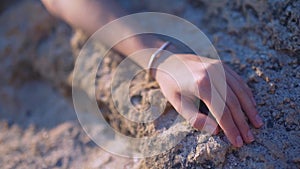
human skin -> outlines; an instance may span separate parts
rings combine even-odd
[[[190,54],[182,54],[178,53],[164,58],[155,64],[156,70],[151,71],[151,75],[159,84],[164,95],[178,112],[194,127],[199,130],[204,130],[216,134],[222,129],[230,142],[236,147],[241,147],[244,143],[252,143],[255,139],[246,120],[246,115],[255,128],[261,127],[263,123],[255,107],[256,104],[251,91],[242,78],[227,66],[220,61]],[[41,0],[50,13],[62,19],[74,27],[81,29],[90,35],[106,24],[127,14],[114,1],[110,0]],[[160,47],[164,42],[153,36],[134,36],[120,42],[113,48],[117,51],[126,56],[143,49]],[[194,103],[196,99],[201,99],[207,106],[214,118],[211,118],[200,112]],[[139,66],[146,68],[150,59],[150,55],[146,55],[134,60]],[[212,104],[212,91],[217,92],[216,101],[217,104]],[[225,82],[226,95],[222,95],[224,86],[220,86],[221,82]],[[130,31],[130,26],[126,25],[122,25],[122,29]],[[222,105],[226,106],[220,112],[218,105]],[[212,80],[209,76],[213,76],[216,81]],[[105,43],[105,40],[100,39]]]

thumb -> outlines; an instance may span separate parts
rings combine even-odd
[[[183,96],[179,96],[172,100],[171,103],[177,111],[178,111],[180,115],[184,117],[191,125],[192,126],[198,130],[203,130],[211,134],[216,134],[219,132],[219,128],[217,123],[212,119],[206,115],[200,112],[199,112],[198,108],[194,105],[194,101],[191,99]],[[172,102],[173,100],[174,104]]]

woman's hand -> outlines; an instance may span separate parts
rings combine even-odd
[[[160,86],[162,91],[165,96],[179,113],[194,127],[199,130],[205,130],[212,133],[217,134],[219,130],[218,125],[222,128],[225,134],[233,145],[240,148],[244,142],[249,143],[255,140],[247,122],[246,117],[248,117],[251,123],[257,128],[261,127],[263,123],[256,110],[255,103],[251,90],[235,72],[218,60],[211,59],[190,54],[173,54],[158,64],[156,71],[154,71],[155,77]],[[196,99],[200,99],[205,103],[215,119],[215,120],[200,112],[196,104]]]

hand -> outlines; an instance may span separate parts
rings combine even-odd
[[[249,143],[255,140],[246,120],[245,114],[249,118],[250,122],[257,128],[261,127],[263,123],[256,110],[255,103],[251,90],[235,72],[218,60],[211,59],[190,54],[174,54],[167,57],[163,62],[159,62],[156,70],[154,71],[155,77],[160,86],[162,91],[165,96],[173,106],[192,126],[199,130],[205,130],[212,133],[217,134],[219,130],[218,124],[223,130],[228,139],[234,146],[239,147],[243,146],[243,142]],[[202,100],[206,105],[214,118],[213,119],[200,112],[195,104],[197,99]]]

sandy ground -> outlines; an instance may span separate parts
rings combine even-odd
[[[300,116],[300,77],[299,44],[295,39],[299,36],[299,14],[295,9],[300,6],[298,1],[275,1],[268,6],[250,1],[234,1],[230,3],[220,2],[210,3],[206,1],[162,1],[146,1],[142,3],[135,1],[130,2],[120,1],[123,7],[133,11],[142,11],[146,10],[168,12],[185,18],[197,25],[206,33],[216,47],[221,57],[225,61],[244,78],[254,92],[258,105],[258,110],[264,119],[265,125],[260,129],[253,129],[256,138],[255,142],[240,149],[232,148],[223,134],[209,138],[204,142],[200,142],[204,134],[192,130],[176,147],[161,155],[142,160],[120,157],[105,151],[97,146],[84,132],[78,122],[70,96],[70,75],[72,71],[74,62],[84,38],[65,24],[55,19],[49,15],[38,1],[28,0],[3,4],[0,20],[1,25],[0,30],[0,139],[0,168],[155,168],[300,168],[300,130],[299,126]],[[142,127],[128,124],[121,120],[114,120],[119,118],[112,109],[112,114],[108,115],[108,119],[115,122],[111,125],[125,127],[122,132],[128,132],[132,134],[145,134],[138,130]],[[99,77],[99,94],[104,93],[99,100],[109,104],[105,90],[107,86],[100,82],[105,81],[108,77]],[[166,125],[145,127],[150,132],[160,132]],[[118,63],[118,59],[109,62]],[[266,22],[269,18],[272,22]]]

